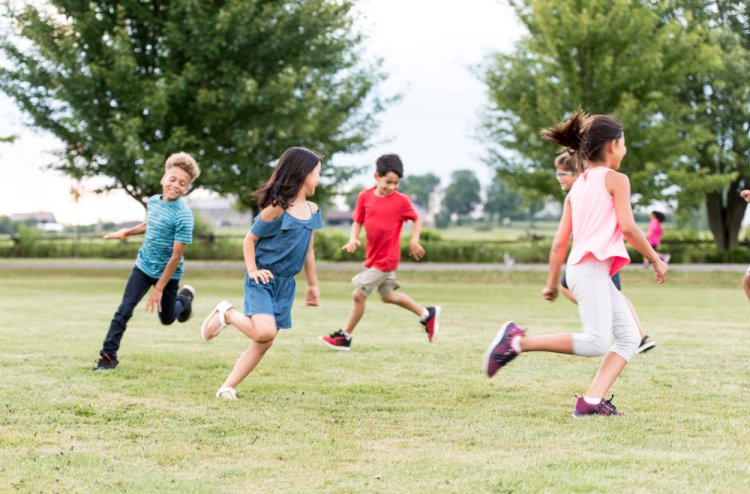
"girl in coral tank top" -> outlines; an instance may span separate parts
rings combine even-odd
[[[488,348],[484,360],[485,373],[490,377],[523,351],[544,351],[585,356],[605,356],[595,379],[584,395],[577,398],[573,415],[623,415],[604,397],[639,346],[639,335],[637,326],[621,294],[609,279],[630,261],[623,238],[652,263],[657,281],[662,284],[669,268],[659,257],[635,222],[630,203],[630,184],[627,176],[618,171],[627,150],[622,124],[612,116],[600,115],[589,116],[579,108],[569,119],[553,128],[542,130],[542,139],[559,144],[578,156],[583,168],[565,201],[561,221],[550,251],[548,282],[541,295],[553,302],[558,294],[560,272],[571,235],[573,244],[566,266],[567,284],[578,302],[583,332],[530,336],[513,322],[505,322]]]

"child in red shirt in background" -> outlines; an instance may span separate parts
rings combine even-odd
[[[363,190],[358,197],[354,213],[349,242],[341,248],[352,254],[360,245],[358,238],[363,225],[366,231],[366,251],[365,269],[352,279],[355,289],[353,293],[354,306],[344,327],[328,336],[320,336],[320,341],[331,349],[349,351],[352,333],[364,314],[367,296],[377,289],[383,302],[395,304],[413,312],[419,317],[430,342],[434,341],[439,329],[440,306],[423,307],[405,294],[395,292],[401,286],[396,280],[395,272],[400,260],[400,239],[403,223],[410,220],[414,222],[412,235],[409,245],[409,255],[418,261],[424,256],[425,250],[419,243],[421,221],[407,196],[396,191],[403,174],[403,164],[397,154],[385,154],[376,160],[375,187]]]

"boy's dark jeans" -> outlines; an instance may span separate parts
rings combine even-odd
[[[134,309],[151,287],[157,283],[158,279],[151,278],[141,271],[138,267],[134,267],[126,285],[122,301],[111,322],[109,330],[99,355],[107,354],[114,360],[128,321],[132,317]],[[179,281],[172,278],[164,288],[161,303],[162,311],[158,313],[162,324],[168,325],[172,324],[178,315],[185,309],[189,302],[184,296],[178,296]]]

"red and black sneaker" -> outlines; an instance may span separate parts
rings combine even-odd
[[[488,377],[494,376],[498,370],[514,359],[519,353],[512,347],[512,342],[515,337],[524,335],[527,331],[517,326],[513,321],[508,321],[501,326],[495,338],[490,344],[485,354],[483,364],[485,372]]]
[[[614,396],[613,394],[608,401],[602,398],[597,404],[591,404],[585,401],[584,397],[577,397],[577,399],[573,414],[574,417],[579,417],[595,415],[618,416],[626,415],[622,412],[619,412],[611,402]]]
[[[420,322],[423,325],[428,336],[428,339],[431,343],[437,337],[439,330],[439,320],[441,312],[441,306],[435,306],[433,307],[427,307],[428,317]]]
[[[342,351],[349,351],[351,343],[351,337],[347,338],[343,330],[339,330],[327,336],[320,336],[319,339],[322,343],[332,349]]]
[[[111,370],[117,366],[119,362],[115,355],[114,359],[107,354],[102,354],[97,362],[96,366],[93,369],[94,371]]]

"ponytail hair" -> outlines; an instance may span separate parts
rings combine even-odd
[[[614,117],[607,115],[588,115],[580,106],[568,119],[552,128],[543,129],[540,134],[543,140],[553,142],[567,149],[569,153],[577,155],[579,162],[579,169],[583,168],[583,161],[601,161],[604,157],[603,150],[605,145],[613,140],[619,139],[623,134],[623,125]]]

